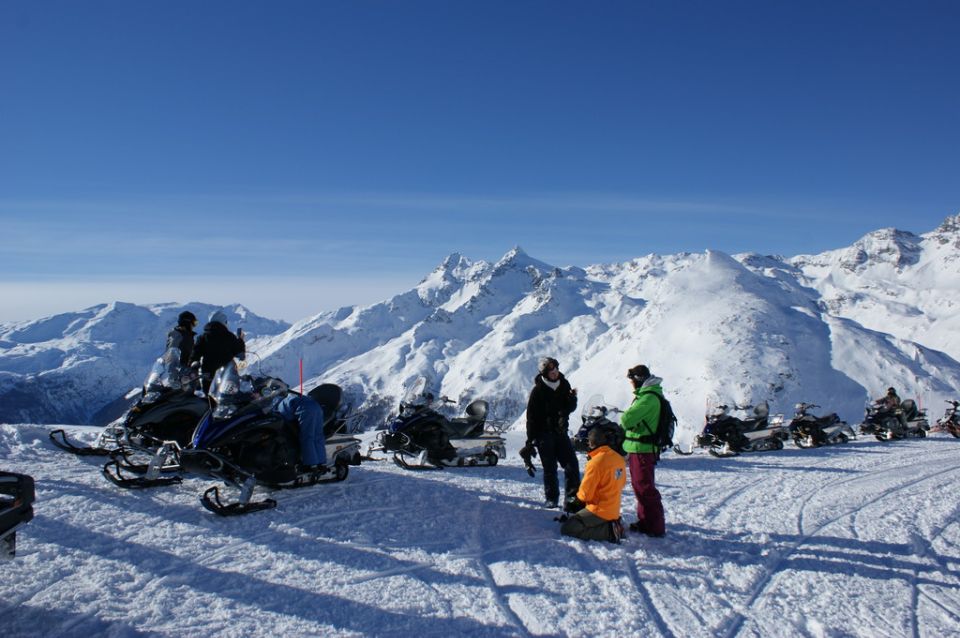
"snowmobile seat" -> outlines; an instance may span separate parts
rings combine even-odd
[[[900,406],[904,416],[907,421],[914,420],[917,416],[918,411],[915,400],[907,399],[901,402]]]
[[[457,418],[450,420],[450,425],[453,432],[457,437],[471,437],[483,435],[483,428],[488,411],[488,402],[479,399],[470,403],[466,408],[464,417]]]
[[[328,383],[324,383],[311,390],[307,395],[315,401],[322,407],[324,414],[324,435],[328,437],[337,432],[342,424],[341,420],[337,419],[337,412],[342,399],[342,389],[337,385]]]

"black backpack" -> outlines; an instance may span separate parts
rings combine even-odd
[[[657,455],[673,446],[673,437],[677,421],[670,402],[657,393],[653,393],[660,400],[660,406],[659,419],[655,430],[652,434],[639,437],[633,439],[646,444],[652,444],[658,448]]]

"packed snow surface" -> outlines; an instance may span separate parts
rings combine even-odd
[[[6,638],[33,636],[459,636],[950,636],[960,629],[960,441],[939,433],[926,439],[883,443],[868,437],[830,448],[785,450],[720,459],[701,453],[690,456],[665,455],[658,467],[658,481],[667,512],[668,536],[662,540],[632,535],[621,545],[561,538],[555,512],[543,509],[540,476],[529,478],[516,455],[521,434],[510,432],[509,457],[498,466],[409,473],[388,462],[364,462],[343,482],[274,493],[278,508],[237,518],[218,518],[200,507],[197,497],[212,481],[188,478],[180,486],[136,491],[117,489],[99,474],[102,459],[69,456],[48,443],[49,426],[0,426],[0,461],[4,470],[31,474],[37,480],[36,518],[20,532],[17,559],[0,565],[0,634]],[[622,499],[626,522],[634,520],[634,498],[628,486]],[[76,427],[67,432],[90,444],[98,430]]]

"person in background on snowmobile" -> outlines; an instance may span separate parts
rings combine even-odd
[[[559,491],[558,464],[563,468],[565,484],[565,501],[575,496],[580,484],[579,464],[568,433],[569,414],[577,408],[577,394],[559,370],[557,359],[547,357],[539,361],[539,372],[534,381],[535,385],[529,396],[526,413],[527,446],[534,445],[541,458],[545,499],[545,506],[552,508],[558,507],[560,495]]]
[[[607,432],[601,428],[594,428],[588,434],[588,459],[582,480],[575,499],[569,504],[577,510],[565,520],[561,527],[561,534],[587,540],[595,540],[619,542],[623,535],[623,529],[621,517],[621,494],[626,481],[626,465],[622,456],[611,448]]]
[[[658,397],[662,397],[662,379],[652,375],[646,365],[638,365],[628,370],[627,375],[633,385],[635,398],[632,404],[621,416],[621,425],[625,431],[624,449],[628,453],[627,460],[629,467],[631,483],[637,502],[637,521],[629,526],[630,531],[639,532],[652,537],[661,537],[665,535],[665,519],[661,496],[655,485],[655,468],[659,455],[659,450],[653,442],[647,442],[657,429],[660,415],[660,401]]]
[[[214,373],[221,367],[225,365],[235,357],[242,359],[245,352],[245,346],[242,329],[238,329],[236,336],[227,329],[227,317],[223,311],[219,310],[211,314],[209,321],[204,327],[203,332],[196,340],[191,360],[200,363],[202,375],[202,384],[204,393],[208,392]]]
[[[191,311],[184,311],[179,314],[178,319],[178,324],[168,333],[167,338],[166,349],[178,348],[180,352],[180,364],[185,368],[189,368],[194,347],[195,334],[194,329],[198,322],[196,317]]]
[[[899,408],[901,401],[894,387],[889,387],[887,391],[886,395],[878,399],[873,402],[884,412],[892,412]]]

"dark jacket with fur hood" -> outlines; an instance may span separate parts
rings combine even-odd
[[[545,435],[558,433],[568,437],[569,414],[577,408],[577,397],[572,391],[570,384],[564,376],[560,373],[556,390],[549,387],[544,381],[542,375],[537,375],[534,387],[529,396],[526,413],[527,441],[534,441],[541,438]]]

